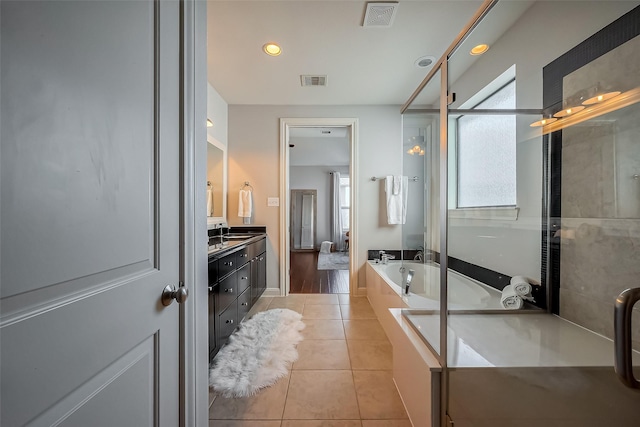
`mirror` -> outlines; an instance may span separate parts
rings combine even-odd
[[[208,136],[207,159],[207,194],[206,198],[207,212],[207,226],[226,221],[227,165],[227,155],[226,146],[211,136]]]
[[[317,212],[317,190],[297,190],[291,190],[291,250],[297,251],[300,250],[315,250],[316,244]]]

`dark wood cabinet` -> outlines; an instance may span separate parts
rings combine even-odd
[[[246,244],[237,246],[210,256],[208,272],[209,300],[209,339],[210,361],[224,345],[237,326],[242,322],[251,308],[266,289],[266,237],[259,236],[250,240]]]

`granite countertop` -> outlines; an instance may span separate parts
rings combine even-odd
[[[266,233],[234,233],[224,237],[222,243],[209,244],[207,253],[209,257],[218,257],[224,255],[232,250],[237,249],[258,241],[266,237]],[[219,237],[214,238],[210,238],[210,242],[213,240],[220,241]]]

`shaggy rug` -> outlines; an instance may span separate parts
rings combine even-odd
[[[209,383],[213,390],[226,397],[244,397],[253,395],[263,388],[274,384],[278,379],[287,375],[289,364],[297,360],[298,356],[296,346],[303,338],[300,332],[306,325],[301,321],[302,315],[289,309],[273,309],[258,313],[244,322],[240,326],[231,336],[227,344],[219,352],[214,359],[210,368]]]
[[[349,270],[349,252],[332,252],[330,253],[318,253],[318,263],[317,270]]]

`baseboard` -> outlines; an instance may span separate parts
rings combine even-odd
[[[277,297],[281,296],[281,292],[279,288],[268,288],[263,292],[262,296],[273,297]]]

